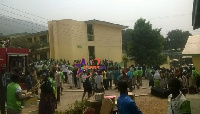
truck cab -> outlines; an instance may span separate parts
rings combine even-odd
[[[29,55],[28,57],[29,53],[29,49],[23,48],[0,48],[0,66],[5,65],[6,69],[6,72],[13,72],[13,68],[18,67],[16,68],[22,69],[20,70],[24,73],[26,72],[28,67],[28,63],[29,59],[28,60]]]

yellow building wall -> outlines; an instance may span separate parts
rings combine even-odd
[[[30,36],[26,36],[27,41],[30,37],[32,43],[36,43],[38,40],[40,43],[40,36],[46,35],[47,37],[47,42],[49,42],[49,36],[48,32],[44,31],[45,32],[38,33],[34,33]],[[40,55],[35,55],[38,57],[35,58],[35,56],[31,56],[34,58],[37,60],[40,60]],[[50,54],[49,56],[50,52],[48,51],[47,50],[47,59],[51,58],[50,57]],[[46,53],[46,52],[42,52],[45,53]],[[47,48],[48,48],[48,47],[47,46]]]
[[[69,60],[70,63],[73,63],[74,60],[79,60],[83,57],[83,55],[86,60],[86,62],[89,62],[89,55],[88,46],[95,46],[95,56],[96,58],[113,60],[115,62],[121,62],[122,54],[122,37],[121,28],[109,26],[101,24],[93,24],[94,36],[94,41],[88,41],[87,34],[87,23],[82,21],[78,21],[67,19],[63,20],[53,21],[48,22],[49,32],[50,52],[50,58],[52,58],[56,60],[62,59]]]
[[[200,56],[192,56],[192,59],[193,65],[198,72],[200,73]]]
[[[88,45],[95,45],[95,52],[96,58],[112,60],[115,62],[121,62],[122,60],[122,36],[121,29],[116,27],[114,27],[103,25],[97,24],[93,24],[94,32],[94,41],[88,41]]]
[[[58,21],[51,21],[48,23],[49,31],[49,35],[50,51],[50,58],[57,60],[63,59],[68,60],[70,60],[72,57],[71,50],[72,46],[71,48],[71,42],[70,31],[69,33],[70,29],[70,20],[66,20],[62,23]],[[66,24],[66,22],[69,22],[69,24]]]
[[[71,52],[72,57],[70,61],[72,64],[73,62],[73,60],[78,60],[82,59],[83,56],[86,60],[86,62],[90,62],[87,60],[89,60],[89,56],[87,55],[89,55],[88,50],[87,39],[88,41],[87,36],[87,24],[85,22],[79,21],[72,21],[71,23],[71,27],[70,36],[72,41],[72,45]]]

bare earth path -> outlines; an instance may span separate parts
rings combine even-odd
[[[167,99],[163,99],[150,95],[150,87],[148,87],[148,80],[143,80],[143,86],[139,88],[141,89],[136,89],[132,92],[138,97],[135,97],[135,100],[136,104],[138,107],[143,113],[144,114],[166,114],[167,112]],[[67,109],[69,105],[73,103],[77,100],[80,101],[82,97],[83,91],[83,89],[75,89],[77,88],[69,89],[68,83],[63,85],[64,87],[63,94],[61,97],[61,101],[59,105],[58,103],[58,107],[57,110],[60,111],[60,110],[63,111]],[[198,94],[194,95],[187,95],[187,97],[191,102],[191,104],[192,114],[199,114],[196,112],[200,112],[200,95]],[[34,107],[24,108],[23,110],[23,114],[27,113],[31,114],[35,113],[37,114],[37,111],[31,111],[33,110],[37,110],[38,106],[32,106]],[[119,96],[119,92],[115,89],[110,89],[105,91],[105,95],[116,95],[118,98]],[[147,96],[144,96],[144,94],[147,94]]]

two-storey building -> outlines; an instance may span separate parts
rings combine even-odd
[[[128,28],[125,26],[97,20],[81,21],[77,21],[69,19],[65,19],[63,20],[53,20],[48,22],[49,35],[50,51],[50,58],[57,60],[63,59],[67,60],[71,63],[73,63],[75,59],[76,60],[80,60],[83,56],[87,61],[91,58],[97,58],[111,60],[115,62],[121,62],[122,60],[122,29]]]

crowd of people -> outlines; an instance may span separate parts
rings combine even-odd
[[[122,95],[125,91],[123,87],[119,87],[119,83],[123,81],[127,85],[128,91],[132,91],[137,88],[139,89],[142,84],[142,77],[149,79],[149,86],[153,87],[169,89],[170,85],[168,84],[170,79],[175,78],[180,81],[180,90],[185,94],[189,88],[189,91],[199,91],[200,87],[199,78],[200,77],[198,73],[194,67],[184,67],[168,70],[170,69],[147,67],[147,68],[135,66],[131,66],[128,68],[123,68],[123,69],[116,64],[106,64],[111,62],[107,60],[102,61],[100,65],[106,65],[106,69],[85,69],[82,67],[83,72],[77,75],[78,68],[73,65],[70,65],[69,61],[65,62],[66,61],[60,61],[54,62],[56,61],[49,60],[49,61],[30,64],[29,69],[26,73],[24,78],[26,85],[27,92],[31,92],[38,95],[38,90],[41,89],[40,98],[39,109],[39,113],[42,114],[49,113],[47,114],[55,113],[55,109],[57,108],[57,105],[60,101],[60,97],[63,93],[62,94],[63,88],[63,84],[69,83],[69,89],[75,88],[79,89],[84,88],[82,99],[84,99],[87,92],[89,98],[95,93],[102,93],[109,89],[118,89],[120,92],[123,88]],[[18,101],[29,98],[31,96],[21,97],[22,90],[19,86],[15,84],[19,79],[19,72],[14,74],[11,79],[13,84],[6,87],[11,88],[18,93],[18,97],[14,99],[17,102],[11,102],[18,105],[16,107],[20,105]],[[16,110],[20,113],[21,109],[15,109],[12,107],[8,111],[12,114],[13,110],[16,114]],[[13,100],[13,96],[6,96],[12,100]],[[91,61],[90,65],[95,65]],[[76,63],[81,61],[75,61]],[[11,93],[11,91],[7,91]],[[48,111],[46,110],[48,107]],[[8,106],[9,109],[9,103]]]
[[[149,70],[150,72],[148,78],[149,76],[149,86],[160,88],[163,88],[168,89],[168,82],[170,78],[176,78],[180,81],[181,85],[181,90],[182,90],[184,94],[188,92],[191,93],[195,93],[200,92],[200,79],[199,73],[194,69],[196,68],[192,66],[186,67],[188,66],[184,66],[180,68],[175,68],[170,70],[168,69],[162,68],[155,70]],[[148,72],[148,68],[146,71]]]

